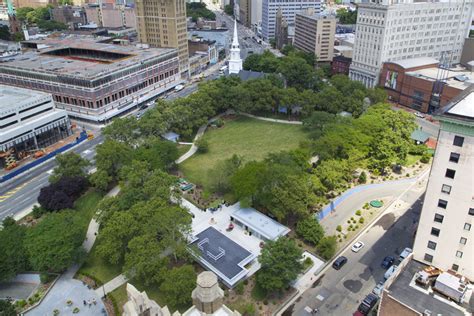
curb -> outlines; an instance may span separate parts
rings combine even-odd
[[[55,280],[51,283],[50,287],[49,287],[41,298],[40,300],[30,307],[19,314],[20,315],[24,315],[28,312],[34,309],[42,303],[42,302],[54,286],[57,281],[58,281],[62,274],[60,274],[56,276]]]

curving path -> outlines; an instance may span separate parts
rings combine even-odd
[[[304,123],[301,121],[292,121],[277,119],[263,117],[250,114],[246,113],[238,113],[241,115],[252,118],[260,120],[265,121],[276,123],[286,124],[297,125],[301,125]]]

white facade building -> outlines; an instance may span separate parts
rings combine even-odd
[[[230,50],[229,69],[229,74],[238,74],[242,69],[242,60],[240,54],[239,42],[238,40],[237,23],[235,19],[234,22],[234,27],[233,40],[232,45]]]
[[[378,84],[379,74],[384,62],[419,57],[432,57],[450,64],[459,63],[464,41],[468,34],[470,25],[473,4],[472,0],[457,0],[446,2],[415,2],[408,0],[403,3],[389,4],[387,0],[383,0],[383,4],[363,3],[358,6],[358,12],[355,44],[353,54],[353,58],[349,75],[351,79],[361,81],[368,87],[373,87]]]
[[[445,271],[450,269],[474,281],[474,142],[474,87],[463,92],[462,96],[444,108],[438,118],[441,124],[436,152],[434,158],[414,246],[414,259],[434,266]]]
[[[262,19],[262,4],[263,6],[262,0],[250,0],[251,10],[251,24],[253,28],[256,28],[261,25]]]
[[[279,8],[281,8],[284,19],[286,20],[289,26],[294,26],[295,22],[295,16],[297,12],[304,10],[308,8],[314,8],[316,14],[320,14],[321,4],[321,0],[284,0],[286,1],[278,0],[263,0],[262,7],[262,35],[265,41],[275,37],[276,14]]]

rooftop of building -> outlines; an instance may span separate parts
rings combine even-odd
[[[470,122],[471,125],[474,121],[474,83],[471,86],[462,92],[448,104],[437,112],[436,115],[443,117],[448,118]]]
[[[437,59],[429,57],[420,57],[418,58],[414,58],[399,60],[394,61],[390,61],[390,63],[395,64],[405,69],[415,68],[416,67],[421,67],[440,63]]]
[[[24,45],[33,49],[25,49],[23,53],[10,58],[9,61],[0,64],[0,68],[10,68],[42,73],[48,73],[53,75],[85,79],[91,79],[102,76],[132,66],[136,65],[161,56],[176,54],[176,50],[171,48],[142,48],[132,45],[125,46],[107,43],[108,37],[97,37],[71,34],[58,37],[49,37],[44,39],[27,41],[23,42]]]
[[[431,315],[437,315],[464,316],[465,314],[457,304],[449,301],[445,298],[435,293],[430,293],[425,289],[415,283],[416,273],[422,270],[428,266],[413,260],[410,260],[405,267],[400,267],[401,270],[386,290],[391,297],[421,314],[424,314],[427,310],[431,311]]]
[[[3,85],[0,85],[0,113],[12,110],[20,109],[24,106],[34,103],[38,102],[46,98],[51,97],[46,93],[40,92],[27,89],[20,88]]]
[[[267,216],[260,212],[252,208],[240,208],[239,210],[235,211],[232,215],[235,219],[242,223],[246,225],[250,228],[258,233],[265,238],[269,240],[274,240],[289,233],[290,229]]]
[[[298,15],[302,15],[301,16],[307,17],[314,20],[332,20],[336,21],[336,17],[334,16],[321,14],[316,12],[315,10],[311,11],[305,10],[303,10],[295,13]]]
[[[336,45],[338,46],[334,46],[334,50],[341,51],[353,51],[353,47],[344,45]]]
[[[443,81],[449,86],[456,88],[460,90],[464,90],[468,88],[474,84],[474,73],[459,65],[448,69],[441,69],[437,67],[432,67],[421,69],[414,71],[405,73],[408,75],[417,77],[432,81],[436,81],[439,76]]]

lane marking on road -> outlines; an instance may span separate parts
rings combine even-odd
[[[10,198],[14,195],[20,190],[33,181],[33,179],[31,179],[27,181],[11,190],[5,193],[4,195],[0,196],[0,202],[3,202]]]

